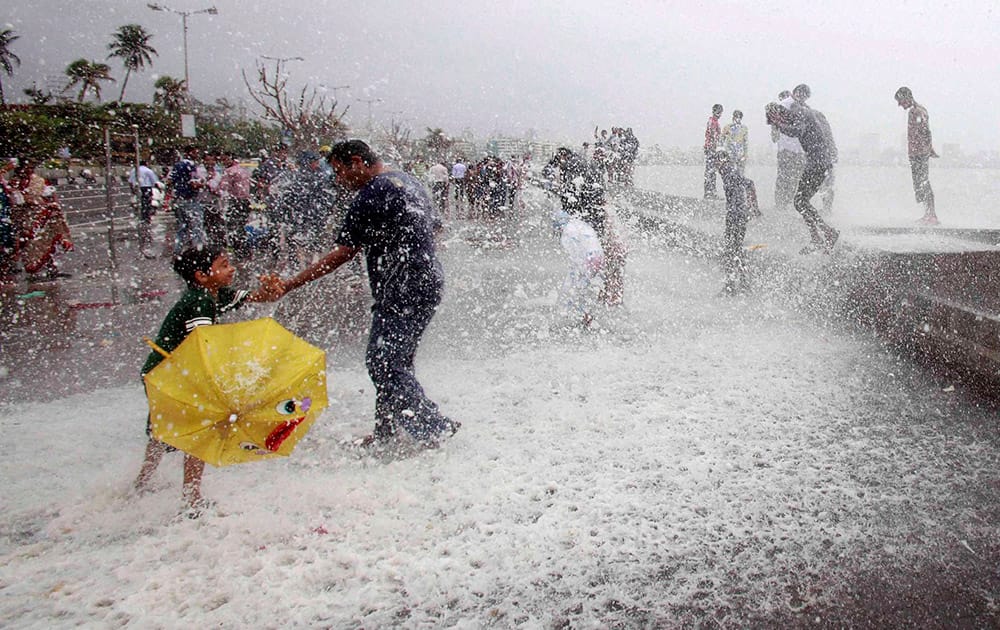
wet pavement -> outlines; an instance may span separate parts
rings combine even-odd
[[[0,404],[51,400],[75,393],[115,386],[138,378],[138,371],[145,357],[142,336],[155,334],[166,308],[181,291],[182,285],[169,266],[169,251],[164,248],[154,260],[142,259],[133,240],[123,231],[116,239],[117,274],[112,272],[106,232],[91,230],[73,230],[75,249],[57,257],[60,270],[72,276],[48,281],[33,282],[20,273],[16,283],[0,290]]]

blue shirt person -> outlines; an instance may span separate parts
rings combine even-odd
[[[172,208],[177,222],[174,251],[175,256],[188,246],[195,247],[204,246],[207,241],[204,229],[204,210],[198,199],[198,193],[205,184],[198,178],[196,162],[199,155],[197,147],[189,146],[185,152],[185,158],[174,164],[171,170],[169,179],[173,195]]]
[[[373,300],[371,329],[366,355],[366,366],[376,390],[375,431],[362,443],[379,447],[391,447],[401,428],[421,446],[432,448],[455,433],[461,424],[445,417],[425,393],[415,376],[413,364],[417,346],[441,299],[444,283],[443,271],[436,255],[433,234],[433,206],[425,188],[410,175],[387,168],[367,144],[357,139],[334,144],[327,158],[342,187],[359,192],[346,213],[334,248],[318,261],[282,283],[285,293],[326,275],[364,251]]]

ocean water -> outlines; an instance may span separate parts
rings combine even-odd
[[[923,207],[914,200],[909,167],[838,165],[836,169],[836,198],[831,219],[835,224],[895,227],[910,226],[923,215]],[[942,226],[960,228],[1000,229],[1000,169],[938,168],[932,161],[930,177],[935,194],[937,210]],[[667,166],[638,166],[634,178],[637,187],[678,195],[701,197],[703,184],[703,167],[699,165],[689,166]],[[747,175],[755,181],[762,208],[773,207],[775,165],[748,165]]]

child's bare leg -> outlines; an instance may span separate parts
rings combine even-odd
[[[203,471],[205,465],[203,461],[190,455],[185,454],[184,461],[184,467],[182,497],[188,505],[194,507],[201,502],[201,494],[200,489]]]
[[[165,444],[156,440],[150,439],[147,444],[144,460],[139,473],[134,483],[135,490],[141,492],[147,490],[151,478],[160,462],[165,451]]]

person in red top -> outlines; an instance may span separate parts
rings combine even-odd
[[[918,221],[930,225],[937,225],[939,221],[936,215],[934,195],[929,180],[929,158],[938,156],[933,148],[927,110],[915,101],[909,87],[900,87],[895,94],[897,104],[908,111],[908,152],[916,201],[925,205],[925,215]]]
[[[717,198],[716,189],[716,175],[717,171],[716,154],[720,147],[721,131],[719,120],[723,112],[723,107],[720,103],[712,106],[712,114],[708,120],[705,133],[705,141],[704,145],[705,159],[704,190],[704,198],[713,199]]]

